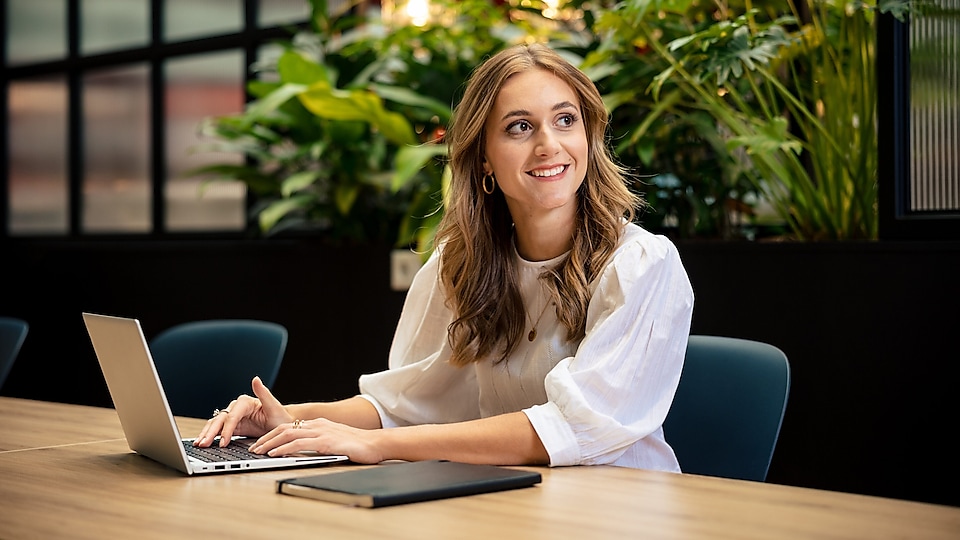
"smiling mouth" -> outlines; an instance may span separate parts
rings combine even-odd
[[[547,178],[559,175],[566,171],[569,165],[562,165],[554,167],[547,169],[539,169],[530,171],[527,173],[534,177],[543,178]]]

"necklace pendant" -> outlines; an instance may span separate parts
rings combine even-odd
[[[536,328],[533,328],[528,334],[528,340],[532,342],[532,341],[536,340],[537,332]]]

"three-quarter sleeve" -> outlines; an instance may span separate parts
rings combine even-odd
[[[655,469],[678,470],[673,452],[663,439],[661,426],[671,405],[680,377],[692,315],[693,291],[675,246],[665,238],[634,227],[632,232],[598,279],[588,310],[586,334],[573,357],[564,358],[548,374],[544,382],[548,402],[524,410],[549,454],[551,466],[587,464],[610,464]]]

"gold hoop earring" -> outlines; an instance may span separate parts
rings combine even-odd
[[[484,174],[482,181],[482,188],[484,192],[488,195],[493,194],[496,186],[496,180],[493,174]],[[489,188],[488,185],[488,178],[489,180]]]

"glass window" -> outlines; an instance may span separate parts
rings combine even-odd
[[[84,163],[82,232],[149,232],[151,228],[151,217],[149,105],[149,70],[144,64],[132,67],[106,70],[90,73],[83,79],[83,123]]]
[[[243,182],[213,181],[187,174],[190,170],[213,163],[243,163],[241,153],[215,153],[199,135],[204,119],[242,111],[246,100],[244,81],[249,71],[260,77],[259,66],[273,64],[282,49],[271,43],[277,34],[274,27],[300,25],[310,20],[310,0],[0,0],[0,29],[5,49],[4,67],[14,67],[3,81],[8,114],[6,180],[8,208],[5,235],[144,234],[163,236],[166,232],[209,232],[234,233],[247,227],[247,189]],[[352,0],[327,0],[330,12],[364,8]],[[158,21],[152,18],[158,9],[163,34],[155,39],[151,32]],[[257,21],[246,21],[246,8],[256,1]],[[250,51],[258,50],[259,62],[254,66],[245,65]],[[67,35],[72,28],[79,30],[76,36]]]
[[[243,27],[243,0],[167,0],[164,4],[164,40],[169,41],[181,40],[242,31]],[[300,1],[305,4],[305,0]]]
[[[267,82],[279,82],[279,77],[276,71],[277,62],[285,50],[283,46],[273,43],[267,43],[257,48],[257,58],[255,62],[251,67],[251,71],[256,79]]]
[[[59,76],[44,79],[13,81],[9,87],[9,187],[10,199],[9,230],[12,235],[52,233],[62,234],[68,231],[67,149],[67,90],[65,77]]]
[[[7,64],[11,65],[60,59],[66,57],[67,51],[66,28],[66,5],[64,0],[45,0],[41,2],[34,0],[8,0],[7,5],[6,31],[7,47]]]
[[[275,26],[300,22],[308,20],[310,16],[310,6],[308,0],[260,0],[258,18],[258,26],[263,27]],[[341,3],[336,0],[332,0],[328,3],[331,7],[335,4]]]
[[[166,89],[166,130],[167,178],[165,189],[167,229],[172,231],[195,230],[242,230],[245,225],[246,187],[242,182],[205,182],[200,178],[184,176],[185,171],[208,164],[231,162],[242,163],[242,156],[205,151],[198,136],[198,127],[206,117],[236,113],[242,111],[245,101],[243,88],[244,58],[242,51],[229,51],[173,60],[168,62],[165,69]]]
[[[878,170],[880,240],[955,240],[960,237],[960,100],[957,90],[960,77],[960,23],[954,14],[960,0],[934,0],[903,23],[890,14],[880,15],[877,26]]]
[[[86,55],[149,45],[150,39],[150,6],[148,0],[84,0],[80,3],[81,11],[81,53]]]
[[[911,133],[910,210],[918,212],[939,211],[960,212],[960,94],[957,89],[960,75],[960,24],[955,11],[950,15],[950,0],[942,0],[933,4],[941,6],[942,10],[923,14],[910,22],[910,103]],[[954,1],[954,8],[960,7],[960,2]]]

